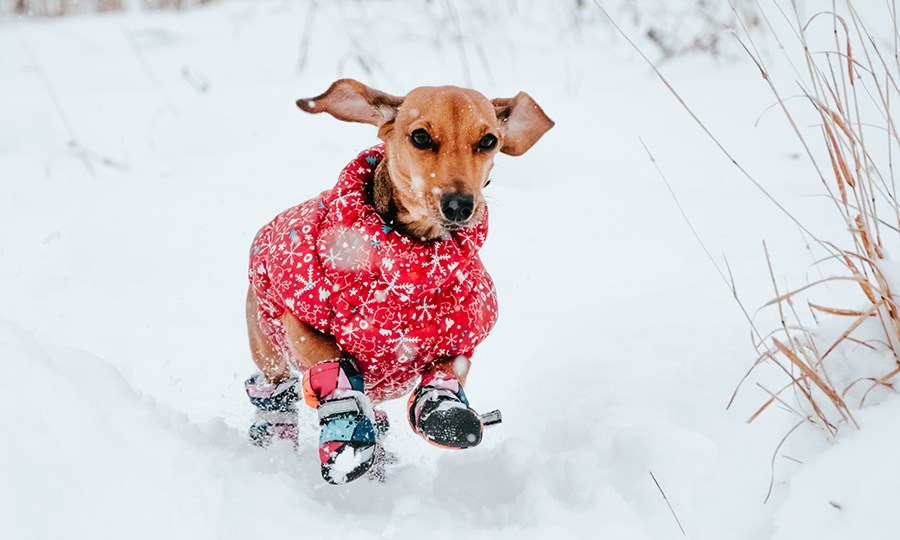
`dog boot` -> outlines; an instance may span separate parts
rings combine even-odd
[[[300,378],[292,377],[279,384],[268,383],[262,374],[256,374],[245,382],[245,388],[252,404],[256,409],[255,420],[249,430],[249,436],[252,443],[261,447],[266,447],[274,440],[290,440],[296,448],[298,443],[298,431],[297,427],[298,413],[295,405],[299,399],[297,389]]]
[[[380,454],[377,439],[375,414],[370,400],[364,393],[363,376],[351,359],[341,359],[319,363],[305,374],[303,382],[304,397],[307,404],[317,409],[321,431],[319,445],[322,477],[329,483],[342,484],[356,479],[365,474],[377,460]]]
[[[409,420],[412,429],[430,443],[440,447],[455,449],[469,448],[478,445],[482,439],[484,424],[481,417],[470,407],[462,387],[452,373],[434,372],[425,375],[417,389],[411,394],[408,402]]]

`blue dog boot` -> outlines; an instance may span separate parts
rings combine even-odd
[[[365,475],[382,455],[377,439],[376,416],[370,400],[363,392],[364,388],[363,378],[352,359],[338,359],[317,364],[305,374],[303,384],[305,402],[317,409],[321,429],[319,447],[322,477],[331,484],[344,484]]]
[[[322,477],[328,482],[334,484],[343,484],[359,478],[368,472],[380,455],[375,425],[370,414],[365,413],[367,406],[371,411],[371,405],[366,403],[369,399],[362,394],[322,402],[317,409],[321,428],[319,446]]]
[[[245,388],[252,404],[256,409],[255,420],[249,430],[249,439],[255,446],[266,447],[274,440],[286,440],[291,441],[296,449],[298,444],[298,430],[297,426],[298,416],[296,404],[299,399],[298,388],[300,380],[296,377],[292,377],[279,384],[267,383],[262,374],[256,374],[245,382]]]

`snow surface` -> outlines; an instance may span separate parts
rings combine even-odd
[[[872,393],[857,418],[862,430],[843,429],[836,445],[805,425],[778,447],[797,419],[773,408],[748,425],[746,421],[768,396],[747,382],[728,411],[725,407],[755,357],[746,322],[728,287],[693,236],[644,147],[650,150],[719,268],[725,255],[742,299],[751,312],[774,296],[761,244],[765,238],[780,280],[795,285],[807,282],[811,259],[797,228],[740,174],[599,12],[559,3],[319,2],[221,2],[188,12],[107,14],[56,19],[0,19],[0,417],[0,534],[5,538],[246,538],[287,535],[357,538],[477,538],[756,539],[897,538],[900,469],[892,451],[900,442],[900,399],[884,388]],[[373,128],[300,113],[294,100],[319,94],[336,78],[348,76],[397,95],[427,83],[470,85],[493,97],[528,91],[557,124],[526,156],[499,157],[488,189],[492,230],[481,254],[499,289],[501,319],[474,359],[466,394],[478,410],[502,409],[505,420],[475,449],[455,453],[428,446],[406,428],[401,401],[387,404],[394,426],[386,446],[400,457],[387,482],[329,486],[319,478],[314,411],[302,410],[299,454],[283,443],[263,452],[245,441],[253,413],[241,385],[252,370],[243,318],[247,251],[257,229],[277,213],[331,186],[343,165],[376,140]],[[821,190],[785,120],[767,109],[774,101],[758,70],[734,43],[724,43],[722,55],[687,55],[662,64],[663,73],[730,152],[798,216],[825,233],[841,230],[817,195]],[[759,312],[755,321],[764,329],[778,314]],[[763,41],[764,54],[776,57],[777,44]],[[624,24],[633,12],[609,8]],[[456,41],[455,5],[464,41]]]

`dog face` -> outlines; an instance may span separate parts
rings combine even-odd
[[[413,234],[426,238],[433,238],[478,222],[482,216],[484,208],[482,189],[487,183],[494,159],[502,144],[499,122],[491,102],[478,92],[453,87],[425,88],[414,89],[405,98],[392,121],[383,125],[379,134],[385,144],[390,174],[394,187],[394,202],[408,211],[411,221],[405,223]]]
[[[394,209],[407,234],[426,240],[444,237],[450,232],[480,222],[485,206],[482,190],[487,183],[497,151],[519,156],[530,148],[554,124],[527,94],[521,93],[514,98],[489,100],[477,91],[450,86],[416,88],[404,97],[390,96],[349,79],[336,82],[321,96],[296,102],[300,108],[310,113],[327,112],[341,120],[374,124],[379,127],[379,137],[385,142],[386,162],[390,183],[380,192],[391,201],[379,204],[377,193],[375,207],[385,217],[388,208]]]

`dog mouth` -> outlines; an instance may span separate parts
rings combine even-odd
[[[483,211],[479,207],[472,216],[465,220],[450,220],[440,214],[436,215],[432,214],[429,218],[421,219],[416,219],[406,222],[407,234],[423,241],[438,240],[447,240],[451,238],[451,234],[477,225],[480,221],[483,215]]]
[[[484,204],[482,198],[471,195],[453,192],[449,193],[442,193],[438,190],[433,190],[437,198],[424,200],[421,195],[414,200],[414,204],[405,205],[401,220],[405,225],[406,233],[423,241],[439,239],[449,239],[451,234],[477,225],[481,220],[484,214]]]
[[[465,229],[471,225],[471,223],[454,221],[443,220],[442,225],[443,229],[448,232],[453,232]]]

